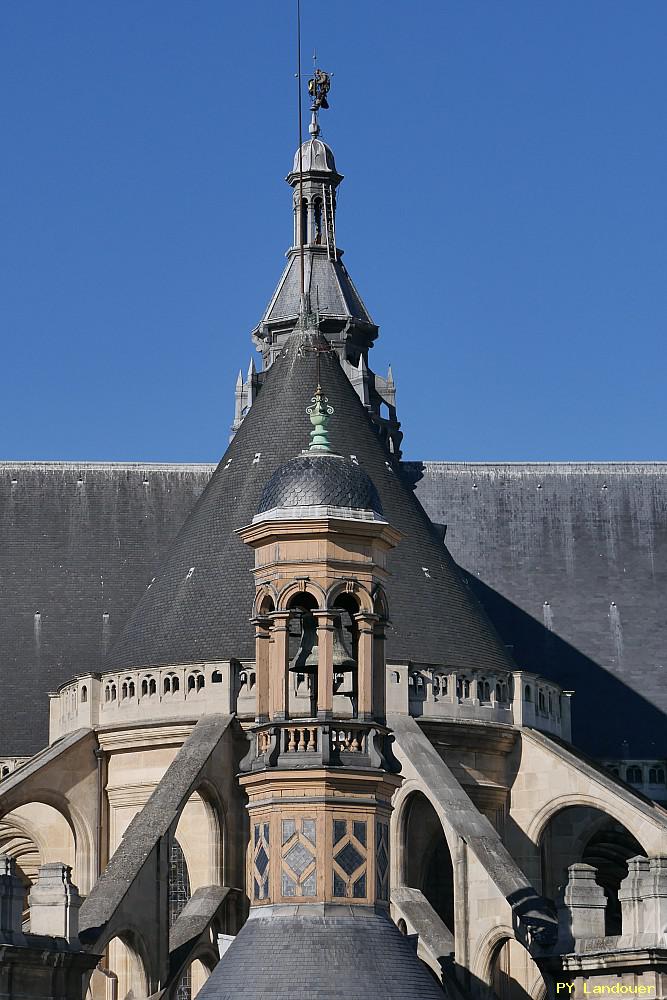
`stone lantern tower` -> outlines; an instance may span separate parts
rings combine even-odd
[[[247,872],[250,917],[199,995],[203,997],[251,997],[380,996],[388,998],[442,998],[441,989],[422,966],[410,944],[389,919],[390,820],[392,795],[402,781],[385,720],[385,671],[384,632],[388,614],[385,592],[387,554],[402,538],[385,520],[376,487],[356,460],[331,453],[326,425],[333,411],[319,384],[307,408],[313,426],[310,448],[276,469],[267,483],[252,523],[237,531],[243,541],[254,549],[257,709],[250,750],[242,765],[241,784],[247,794],[250,825]]]
[[[332,410],[319,384],[308,410],[313,427],[309,449],[277,469],[266,486],[252,524],[238,531],[242,539],[255,550],[257,713],[252,750],[241,782],[249,796],[252,833],[249,881],[252,905],[271,905],[295,900],[331,903],[339,900],[366,905],[388,905],[388,823],[391,796],[399,783],[385,723],[384,640],[387,606],[383,585],[387,577],[386,554],[401,537],[384,519],[374,484],[358,464],[330,452],[326,425]],[[296,805],[295,797],[304,797],[307,805]]]

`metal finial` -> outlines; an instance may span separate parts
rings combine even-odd
[[[305,409],[314,428],[310,433],[311,441],[309,450],[312,452],[331,453],[327,426],[329,419],[335,409],[329,405],[327,397],[323,395],[322,387],[318,384],[314,395],[311,400],[312,405]]]
[[[318,136],[320,132],[318,117],[319,109],[329,109],[327,97],[331,84],[331,75],[324,71],[316,67],[314,70],[314,75],[308,82],[308,91],[312,99],[311,108],[311,121],[309,127],[309,133],[314,138]]]

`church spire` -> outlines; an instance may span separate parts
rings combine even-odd
[[[252,334],[255,345],[262,353],[264,371],[272,365],[297,327],[304,329],[313,323],[313,313],[317,316],[316,327],[339,357],[344,370],[373,419],[392,457],[398,461],[401,456],[401,432],[395,409],[395,385],[374,374],[369,365],[368,353],[379,333],[342,260],[343,252],[339,247],[337,225],[337,194],[343,176],[338,172],[332,148],[322,140],[319,113],[329,107],[331,75],[316,66],[308,84],[311,116],[308,138],[300,142],[286,180],[292,189],[293,235],[286,266],[267,308]],[[233,431],[241,424],[237,416]]]

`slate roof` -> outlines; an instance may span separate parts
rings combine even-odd
[[[248,621],[253,602],[252,552],[233,531],[252,521],[266,483],[276,469],[297,455],[308,441],[310,426],[305,413],[318,379],[316,355],[311,336],[294,334],[267,374],[263,388],[167,555],[166,559],[106,660],[107,669],[149,665],[254,657],[253,630]],[[319,381],[335,412],[328,433],[335,452],[351,457],[370,476],[379,494],[386,519],[405,536],[395,552],[390,553],[388,595],[392,624],[388,637],[388,657],[400,660],[417,660],[454,666],[511,667],[507,652],[410,489],[402,482],[334,352],[320,353]]]
[[[375,486],[367,474],[351,460],[338,455],[312,454],[297,456],[275,471],[264,488],[256,513],[265,513],[272,509],[311,506],[327,506],[372,511],[382,516],[382,505]]]
[[[77,672],[99,669],[104,655],[148,585],[165,548],[175,536],[211,475],[212,466],[125,464],[0,462],[0,754],[31,755],[46,743],[48,734],[48,691],[54,690]]]
[[[575,743],[595,756],[625,756],[621,742],[628,740],[630,757],[665,757],[667,704],[664,652],[667,648],[667,463],[496,463],[430,462],[410,464],[418,496],[434,521],[447,523],[447,543],[505,642],[513,645],[516,662],[574,688],[573,715]],[[0,753],[27,755],[41,748],[47,740],[48,701],[45,695],[79,671],[100,668],[104,650],[117,637],[215,468],[210,465],[4,462],[0,470]]]
[[[420,500],[433,520],[447,524],[446,542],[506,643],[511,644],[517,664],[550,678],[572,690],[573,733],[576,744],[597,757],[665,758],[667,747],[667,462],[549,463],[501,463],[429,462],[410,464]]]
[[[345,321],[351,318],[369,326],[374,331],[373,336],[377,335],[377,330],[341,259],[330,260],[325,247],[306,247],[304,251],[305,288],[310,297],[313,308],[317,308],[323,322],[332,319]],[[288,261],[277,287],[260,323],[268,325],[278,324],[293,327],[299,314],[300,298],[300,270],[299,253],[293,249],[288,256]]]
[[[283,1000],[288,996],[293,1000],[439,1000],[446,996],[435,979],[420,961],[412,944],[386,916],[340,906],[341,916],[305,916],[308,906],[298,908],[296,916],[251,917],[244,925],[198,994],[199,1000]]]

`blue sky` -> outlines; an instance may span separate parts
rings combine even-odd
[[[422,0],[415,2],[303,0],[304,69],[315,45],[321,66],[334,72],[330,111],[321,120],[342,174],[337,233],[346,264],[381,332],[370,359],[376,371],[393,365],[406,457],[461,460],[665,459],[666,354],[667,4],[662,0],[556,3],[543,0]],[[284,181],[295,148],[294,5],[290,0],[196,0],[5,0],[0,6],[0,90],[2,101],[0,288],[2,335],[2,459],[216,461],[226,447],[236,373],[253,354],[249,337],[278,279],[291,235],[291,193]]]

